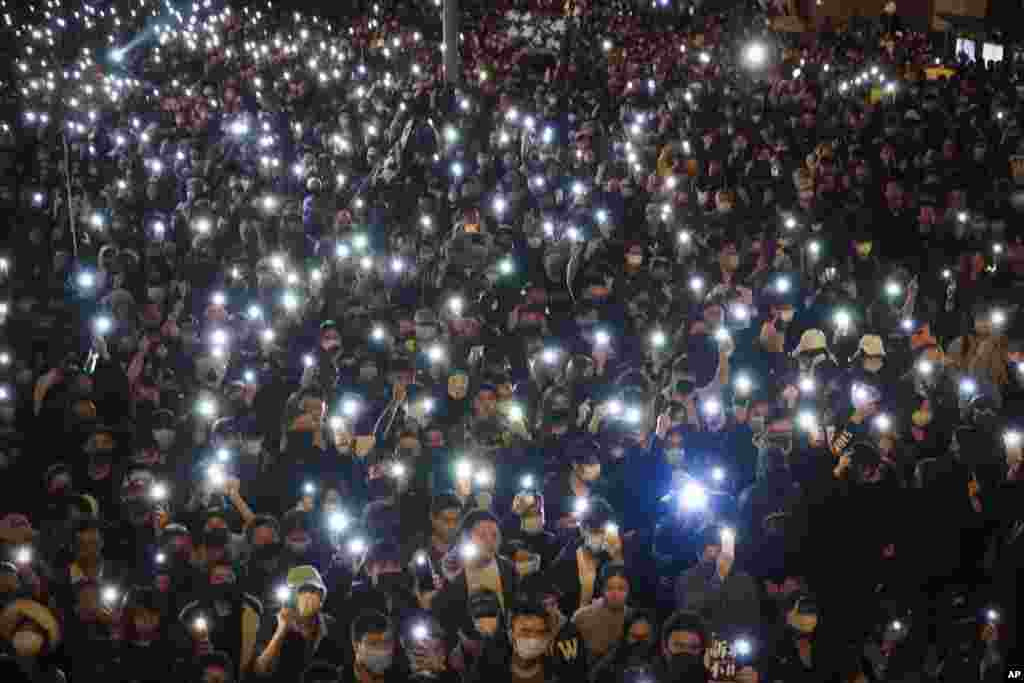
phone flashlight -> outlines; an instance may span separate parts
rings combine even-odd
[[[579,517],[586,513],[589,507],[589,502],[585,497],[575,498],[573,510],[575,516]]]
[[[612,522],[608,522],[605,526],[605,530],[606,534],[616,536],[619,532],[619,527],[616,523]]]
[[[720,466],[717,466],[712,469],[712,479],[716,482],[720,483],[724,481],[726,477],[726,474],[724,468]]]
[[[391,475],[396,478],[400,478],[404,476],[406,472],[406,468],[402,463],[398,462],[393,464],[390,471]]]
[[[609,333],[603,330],[598,330],[594,336],[595,345],[599,347],[603,347],[607,346],[610,342],[610,337]]]
[[[735,533],[733,529],[729,527],[724,527],[721,531],[721,539],[723,544],[735,542]]]
[[[366,543],[364,539],[358,537],[351,540],[348,545],[348,550],[351,555],[361,555],[366,549]]]
[[[312,495],[315,493],[316,489],[315,485],[311,482],[306,482],[303,487],[303,491],[305,495]]]
[[[291,595],[291,589],[286,585],[282,585],[277,588],[275,592],[275,596],[278,602],[282,604],[287,603]]]
[[[524,475],[521,480],[521,489],[526,490],[532,490],[534,485],[534,481],[532,475]]]
[[[337,533],[343,532],[349,525],[349,521],[346,515],[341,512],[332,512],[328,518],[328,522],[330,530]]]
[[[464,543],[460,550],[460,554],[463,560],[472,560],[476,558],[479,552],[477,546],[472,543]]]
[[[204,617],[198,617],[194,620],[193,625],[195,630],[200,633],[205,633],[208,628],[208,623]]]
[[[156,483],[151,487],[150,494],[151,498],[157,501],[163,501],[167,496],[167,486],[161,483]]]
[[[803,376],[799,381],[799,388],[802,393],[807,394],[812,394],[815,390],[815,382],[813,378],[809,376]]]
[[[523,420],[524,416],[522,408],[517,404],[514,403],[509,406],[508,411],[508,415],[509,419],[513,422],[519,422]]]
[[[222,486],[226,479],[223,467],[217,464],[212,464],[207,469],[207,476],[213,486]]]
[[[100,316],[95,319],[94,326],[95,332],[99,335],[105,335],[109,333],[112,327],[112,323],[110,318],[106,316]]]
[[[737,377],[735,387],[738,394],[743,395],[749,394],[752,389],[752,382],[748,375],[742,374]]]
[[[428,627],[420,622],[413,627],[412,631],[412,635],[415,640],[419,641],[423,641],[428,637],[429,633]]]
[[[999,612],[995,609],[991,608],[987,610],[985,615],[988,622],[992,624],[999,622],[1000,617]]]
[[[664,332],[660,330],[655,330],[651,335],[651,341],[652,345],[656,348],[660,348],[664,347],[667,341],[667,338]]]
[[[738,639],[734,644],[734,650],[737,657],[749,657],[752,653],[753,648],[751,642],[746,639]]]
[[[166,554],[162,552],[158,552],[155,556],[155,560],[157,564],[164,564],[166,561]]]
[[[102,594],[102,599],[105,604],[111,605],[116,602],[118,596],[118,592],[116,588],[112,586],[108,586],[103,589]]]
[[[17,564],[26,565],[31,563],[32,559],[32,552],[30,548],[26,547],[22,547],[17,550],[15,558]]]
[[[888,415],[884,414],[879,414],[875,419],[875,426],[880,432],[884,433],[888,432],[891,428],[891,419]]]

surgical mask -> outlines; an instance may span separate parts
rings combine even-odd
[[[872,373],[876,373],[882,369],[884,361],[881,359],[868,359],[863,362],[863,366],[865,370]]]
[[[540,555],[531,555],[529,559],[525,561],[520,561],[516,562],[516,566],[517,572],[520,577],[524,577],[537,572],[540,567]]]
[[[155,429],[153,432],[153,437],[161,451],[165,451],[170,449],[174,444],[176,434],[174,430],[168,429]]]
[[[162,287],[149,287],[147,290],[147,297],[153,302],[159,304],[163,304],[166,299],[167,289]]]
[[[19,657],[33,657],[39,654],[44,644],[43,636],[36,631],[23,629],[16,632],[11,641],[15,654]]]
[[[368,648],[364,646],[360,648],[359,659],[363,666],[372,673],[379,675],[388,671],[392,668],[393,660],[393,649],[386,649]]]
[[[547,649],[547,643],[545,639],[539,638],[518,638],[514,640],[516,653],[521,658],[527,660],[534,660],[544,655]]]
[[[540,534],[544,530],[542,517],[539,515],[530,515],[522,518],[521,529],[525,534],[532,535]]]
[[[299,541],[287,540],[284,544],[290,552],[295,555],[302,555],[306,553],[312,545],[312,541],[310,540]]]
[[[606,550],[607,546],[606,540],[603,531],[585,535],[585,546],[591,553],[596,554],[602,553]]]

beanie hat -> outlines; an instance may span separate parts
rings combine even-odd
[[[313,565],[300,565],[289,570],[286,582],[290,589],[296,593],[300,592],[305,588],[311,588],[319,592],[323,598],[327,598],[327,588],[318,570]]]

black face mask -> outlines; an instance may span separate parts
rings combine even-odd
[[[408,583],[407,578],[403,572],[398,572],[394,573],[387,573],[378,575],[375,580],[375,586],[384,593],[398,593],[408,588]]]
[[[668,662],[668,679],[674,683],[704,683],[707,679],[707,673],[702,659],[699,655],[685,654],[672,655]]]
[[[276,560],[280,551],[280,544],[270,543],[271,544],[256,545],[252,547],[251,554],[252,561],[257,564],[262,565],[272,562]]]

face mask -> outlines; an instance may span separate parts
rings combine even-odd
[[[876,373],[880,371],[883,366],[883,360],[879,359],[868,359],[863,362],[863,366],[865,370],[872,373]]]
[[[667,679],[681,683],[697,682],[706,680],[706,674],[703,662],[701,657],[697,655],[687,654],[672,655],[669,661],[669,675]]]
[[[533,660],[538,658],[546,652],[547,648],[547,644],[545,640],[540,638],[518,638],[514,640],[516,653],[521,658],[525,660]]]
[[[595,555],[603,553],[606,549],[607,545],[603,531],[592,534],[588,534],[585,539],[585,545],[588,550]]]
[[[380,574],[376,577],[375,582],[376,587],[386,593],[392,593],[396,592],[405,586],[405,576],[400,572],[390,573]]]
[[[534,573],[539,569],[540,561],[540,557],[534,554],[529,560],[518,562],[516,562],[516,566],[517,572],[520,577],[524,577]]]
[[[173,446],[175,439],[175,431],[168,429],[157,429],[153,431],[153,437],[161,451],[169,450]]]
[[[166,289],[162,287],[149,287],[147,290],[147,297],[153,302],[159,304],[163,304],[166,299]]]
[[[391,670],[393,659],[393,650],[376,649],[361,647],[359,655],[359,659],[365,668],[372,673],[379,675]]]
[[[20,630],[14,634],[11,643],[17,657],[33,657],[39,654],[44,644],[44,640],[41,634],[31,630]]]
[[[525,534],[534,535],[541,533],[543,530],[542,518],[538,515],[530,515],[522,518],[521,529]]]
[[[285,544],[290,552],[295,555],[303,555],[308,551],[312,543],[311,540],[299,541],[294,541],[288,540]]]

